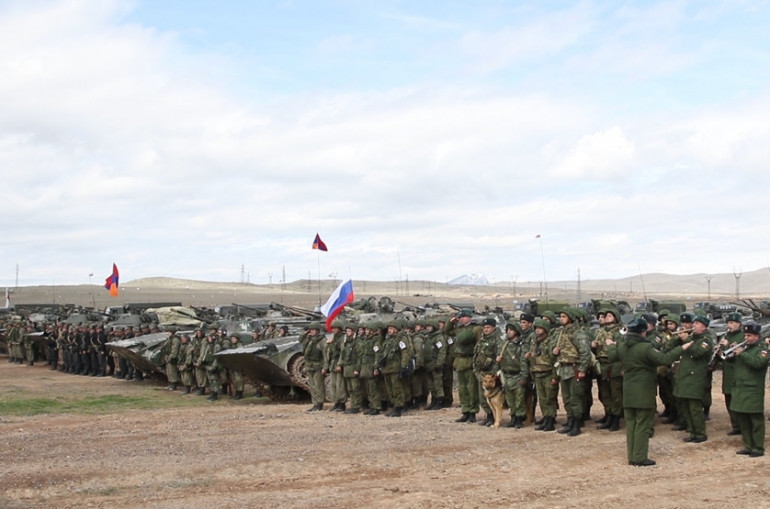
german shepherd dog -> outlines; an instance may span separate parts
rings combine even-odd
[[[484,396],[493,413],[494,421],[493,427],[498,429],[501,425],[502,413],[503,413],[504,395],[502,385],[498,376],[494,374],[483,374],[481,382]]]

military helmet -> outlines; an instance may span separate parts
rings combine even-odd
[[[658,317],[660,318],[667,317],[670,313],[671,315],[671,311],[665,308],[658,311]]]
[[[600,310],[598,314],[604,314],[605,316],[608,314],[614,315],[613,316],[615,320],[615,323],[620,323],[620,318],[619,314],[617,310],[612,308],[605,308],[601,310]]]
[[[545,329],[546,333],[550,332],[551,328],[551,322],[547,319],[539,318],[534,320],[534,328],[540,328]]]
[[[509,320],[506,324],[506,332],[508,329],[512,329],[516,331],[518,335],[520,335],[522,331],[520,323],[514,320]]]
[[[680,323],[680,318],[678,315],[671,313],[666,317],[666,321],[675,323],[678,326]]]
[[[557,322],[556,314],[552,311],[550,310],[546,310],[541,313],[541,316],[545,317],[549,320],[550,320],[551,324],[556,324]]]
[[[576,317],[577,317],[575,308],[569,307],[565,307],[559,311],[559,314],[564,314],[568,316],[569,317],[571,322],[576,322]]]
[[[313,321],[308,325],[308,329],[311,330],[313,330],[322,331],[322,327],[321,323],[317,321]]]
[[[331,322],[331,328],[337,328],[342,329],[344,328],[344,324],[341,320],[337,319],[336,319]]]

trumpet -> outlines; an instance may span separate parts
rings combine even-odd
[[[725,350],[720,352],[719,355],[722,360],[724,360],[732,358],[736,355],[735,351],[742,348],[749,342],[746,339],[742,342],[731,346]]]
[[[692,328],[688,328],[690,329],[683,329],[674,331],[671,333],[675,335],[684,334],[690,334],[695,330]]]

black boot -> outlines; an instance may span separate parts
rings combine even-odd
[[[545,425],[542,429],[542,431],[554,431],[555,429],[555,418],[553,417],[544,417]]]
[[[458,422],[463,423],[468,421],[470,417],[470,413],[468,412],[464,412],[461,417],[455,420],[455,422]]]
[[[181,393],[184,395],[190,394],[191,390],[191,387],[189,386],[185,386],[185,388],[183,392]]]
[[[544,429],[547,424],[548,419],[547,417],[543,417],[539,422],[536,422],[536,427],[535,425],[534,429],[540,431],[544,430]]]
[[[346,407],[345,403],[339,403],[337,407],[334,411],[337,412],[344,412],[346,408]]]
[[[198,387],[197,394],[198,395],[200,396],[205,395],[205,387]]]
[[[355,407],[351,407],[351,408],[344,411],[343,413],[346,414],[355,414],[359,413],[360,409]]]
[[[218,392],[212,392],[208,399],[206,400],[212,401],[216,401],[218,398]]]
[[[614,421],[615,416],[611,414],[607,414],[609,415],[606,415],[604,421],[598,427],[597,425],[597,429],[609,429]]]
[[[476,414],[471,412],[469,412],[467,422],[470,423],[475,423],[476,421]]]
[[[321,404],[316,404],[311,407],[311,408],[306,411],[308,412],[319,411],[323,410],[323,405]]]
[[[443,398],[439,397],[432,400],[431,405],[430,407],[426,407],[426,410],[440,410],[444,406],[443,402]]]
[[[567,435],[571,437],[579,435],[581,433],[580,429],[582,426],[582,420],[580,419],[574,419],[573,422],[571,429],[568,431]]]
[[[606,423],[607,422],[609,418],[609,414],[604,413],[606,414],[600,419],[596,421],[597,423],[602,425]],[[606,429],[599,426],[597,426],[597,429]]]
[[[612,415],[612,420],[609,427],[608,426],[608,430],[612,432],[617,431],[620,429],[620,415]]]
[[[402,415],[402,407],[396,407],[387,415],[390,417],[401,417]]]
[[[494,422],[494,418],[493,413],[489,412],[487,413],[484,421],[479,422],[479,425],[484,426],[490,426],[495,423]]]
[[[242,399],[243,395],[243,391],[236,391],[234,396],[233,399],[238,400]]]
[[[336,403],[328,410],[333,412],[338,410],[340,405],[339,403]]]
[[[514,424],[514,428],[517,429],[521,429],[523,426],[523,424],[525,417],[519,416],[517,417],[515,417]]]
[[[567,433],[572,429],[575,419],[571,417],[569,417],[567,421],[563,427],[558,430],[557,429],[557,433],[563,434]]]
[[[510,421],[503,427],[511,428],[515,427],[517,419],[518,418],[512,415],[511,416]]]

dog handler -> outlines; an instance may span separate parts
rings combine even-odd
[[[669,365],[692,346],[692,341],[674,348],[666,353],[659,352],[646,337],[648,323],[642,318],[637,318],[628,325],[628,332],[620,342],[616,342],[608,338],[605,343],[609,346],[609,362],[621,361],[624,369],[623,404],[626,423],[627,453],[629,465],[638,466],[651,466],[657,464],[648,457],[649,441],[656,405],[656,374],[658,365]]]

